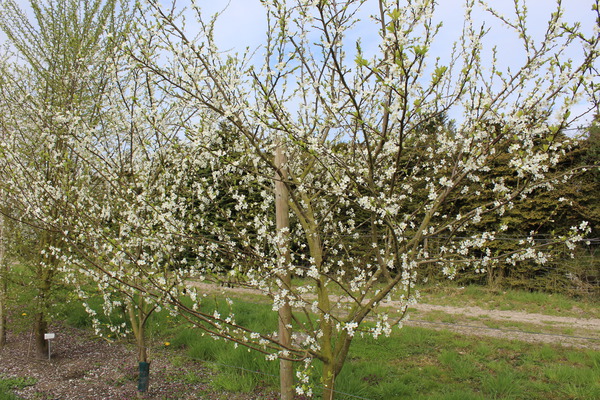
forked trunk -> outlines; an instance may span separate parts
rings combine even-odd
[[[148,362],[148,358],[145,334],[145,323],[150,313],[145,312],[146,305],[142,297],[139,297],[136,305],[133,300],[128,306],[128,312],[133,332],[136,339],[137,347],[137,355],[139,371],[138,380],[138,393],[140,394],[147,392],[149,385],[149,375],[150,363]]]

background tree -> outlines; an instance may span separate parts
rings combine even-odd
[[[37,293],[34,330],[38,356],[47,355],[47,342],[43,339],[47,329],[47,312],[52,288],[60,269],[64,265],[63,252],[68,253],[59,221],[66,216],[60,214],[62,204],[76,202],[78,195],[74,177],[86,168],[68,143],[77,140],[86,140],[85,131],[72,136],[73,128],[86,124],[94,126],[102,104],[101,100],[106,80],[104,60],[114,46],[110,38],[116,28],[115,17],[125,4],[118,5],[117,1],[42,1],[32,0],[29,5],[33,15],[31,19],[13,0],[2,1],[0,25],[8,39],[14,53],[2,71],[3,133],[3,189],[17,211],[15,218],[28,221],[37,227],[37,259],[31,261]],[[44,186],[32,184],[34,182],[47,182]]]
[[[557,136],[556,141],[564,146],[565,152],[555,166],[547,174],[554,177],[553,190],[537,189],[527,198],[504,212],[500,219],[507,227],[498,241],[488,247],[493,254],[515,251],[520,248],[519,240],[531,235],[535,241],[544,242],[553,241],[558,237],[566,235],[574,225],[583,220],[588,222],[590,229],[589,238],[597,238],[597,209],[594,199],[598,181],[594,179],[595,169],[595,161],[589,157],[589,137],[570,137],[561,132]],[[594,263],[589,255],[580,263],[583,268],[579,268],[576,263],[570,261],[569,252],[562,246],[551,246],[546,250],[554,254],[553,260],[541,264],[533,260],[526,260],[513,264],[499,264],[485,275],[475,274],[469,269],[456,275],[461,282],[471,282],[486,283],[492,286],[511,287],[529,290],[566,291],[574,292],[572,282],[589,273],[583,265],[587,261],[590,266]],[[450,203],[447,212],[461,212],[490,201],[494,196],[493,189],[476,182],[472,187],[478,196],[459,195]],[[511,177],[509,163],[510,155],[506,152],[500,152],[488,174],[480,182],[485,182],[503,177],[514,180],[518,177]],[[488,215],[472,226],[474,231],[484,231],[498,222],[498,216]],[[577,253],[585,253],[586,243],[579,243]]]
[[[6,230],[4,213],[0,211],[0,348],[1,350],[6,343],[7,321],[8,279],[8,273],[9,269],[6,254]],[[0,189],[0,206],[4,206],[4,197],[2,192]]]
[[[6,343],[7,325],[7,320],[8,280],[8,274],[9,270],[7,258],[7,229],[5,219],[5,213],[6,201],[3,189],[0,188],[0,216],[0,351]],[[4,141],[5,133],[3,125],[0,123],[0,140]],[[0,114],[4,114],[3,108],[0,108]],[[4,62],[4,58],[0,61]]]

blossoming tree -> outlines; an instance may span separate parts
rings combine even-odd
[[[550,190],[561,177],[550,173],[565,150],[565,142],[555,140],[558,133],[582,118],[571,111],[597,84],[592,73],[597,57],[599,35],[564,23],[559,1],[541,37],[530,36],[526,8],[516,2],[513,15],[506,18],[482,1],[467,0],[463,27],[446,59],[437,58],[433,50],[442,27],[436,20],[435,1],[388,1],[264,0],[268,26],[262,48],[237,55],[217,49],[213,34],[217,21],[192,3],[197,32],[188,34],[183,16],[176,7],[165,9],[152,0],[120,48],[128,63],[115,63],[111,94],[101,105],[103,123],[90,126],[71,119],[69,147],[87,166],[78,170],[75,201],[61,204],[63,214],[79,218],[52,219],[71,249],[67,260],[105,289],[116,288],[132,300],[142,300],[140,322],[156,307],[169,307],[212,334],[268,354],[268,358],[305,362],[298,370],[297,392],[313,393],[308,383],[312,360],[320,360],[324,399],[334,398],[335,384],[356,334],[385,335],[406,316],[408,306],[417,300],[419,269],[434,266],[452,277],[462,267],[484,272],[497,264],[529,259],[545,262],[538,243],[528,237],[518,250],[493,255],[488,247],[506,228],[499,216],[535,191]],[[277,335],[254,332],[236,322],[235,314],[203,309],[202,293],[190,286],[190,280],[208,279],[221,271],[231,271],[272,300],[273,310],[280,312],[283,327]],[[515,35],[521,46],[521,64],[507,68],[498,63],[502,48],[484,51],[488,30],[475,20],[484,14]],[[588,230],[584,222],[560,240],[572,245]],[[483,232],[474,227],[478,220],[498,215],[498,224]],[[508,154],[506,168],[496,174],[488,174],[501,152]],[[51,192],[48,182],[38,177],[29,182]],[[275,216],[275,193],[289,205],[289,216],[279,202]],[[370,31],[368,46],[351,37]],[[291,387],[282,387],[282,399],[292,398]],[[454,127],[440,123],[445,115],[455,119]],[[122,301],[106,295],[109,309]],[[473,201],[485,189],[490,201]],[[52,152],[61,164],[64,157]]]
[[[76,152],[69,146],[69,142],[85,136],[85,132],[78,132],[80,136],[74,135],[71,126],[81,126],[76,122],[83,120],[91,124],[98,115],[104,82],[102,59],[110,47],[106,35],[115,15],[116,1],[88,1],[84,5],[77,1],[49,2],[31,0],[31,17],[14,1],[6,0],[0,4],[1,20],[0,27],[6,36],[10,57],[3,61],[1,73],[3,113],[2,118],[2,171],[4,196],[17,212],[12,217],[36,226],[38,258],[30,262],[35,273],[33,282],[37,292],[36,297],[35,333],[38,354],[43,358],[47,352],[47,341],[43,339],[46,332],[49,297],[62,264],[61,251],[67,249],[60,221],[72,216],[60,215],[64,204],[77,202],[77,192],[71,181],[84,169]]]
[[[193,3],[201,33],[191,37],[177,12],[150,1],[154,16],[148,18],[135,47],[127,49],[139,68],[154,76],[159,85],[191,117],[180,122],[193,149],[190,164],[218,160],[222,166],[212,177],[226,183],[243,172],[244,178],[229,188],[235,199],[227,219],[218,224],[216,251],[244,250],[231,262],[245,266],[246,281],[272,298],[275,311],[289,304],[294,311],[294,342],[274,354],[284,358],[319,359],[322,363],[323,398],[333,398],[335,377],[340,373],[356,332],[363,331],[375,336],[386,334],[405,317],[407,307],[419,297],[415,286],[421,266],[436,265],[450,277],[466,265],[483,272],[499,263],[540,258],[540,244],[526,238],[519,250],[506,254],[491,254],[486,247],[507,227],[501,224],[486,232],[473,230],[472,224],[489,214],[500,216],[534,190],[551,190],[556,178],[548,174],[564,151],[564,144],[555,140],[557,133],[579,121],[571,110],[595,84],[592,72],[597,58],[598,34],[564,22],[562,5],[558,2],[543,34],[536,38],[529,35],[527,8],[516,2],[512,16],[505,17],[483,1],[465,1],[464,25],[447,59],[436,58],[432,50],[443,24],[436,22],[436,3],[429,0],[406,2],[380,0],[369,22],[359,20],[367,4],[363,1],[263,0],[268,24],[260,63],[250,50],[240,55],[219,51],[214,40],[215,18],[209,18]],[[246,180],[273,177],[287,188],[291,213],[289,230],[276,230],[274,218],[232,218],[261,201],[263,210],[271,208],[272,193],[263,191],[251,202],[243,190]],[[482,13],[513,33],[520,46],[522,60],[517,66],[505,67],[498,61],[502,48],[482,49],[490,30],[475,19]],[[240,155],[234,159],[206,143],[225,121],[231,128],[233,146]],[[477,195],[483,187],[495,194],[490,201],[459,212],[447,205]],[[481,180],[502,151],[509,154],[507,174]],[[357,28],[370,29],[379,41],[366,47],[351,38]],[[443,115],[455,116],[456,128],[427,129],[429,122]],[[194,185],[196,200],[214,199],[211,186]],[[289,240],[292,254],[280,250],[282,261],[261,249],[265,243],[278,250]],[[563,239],[570,243],[580,239],[587,229],[584,222]],[[285,149],[288,162],[279,166],[272,155],[276,145]],[[444,241],[434,252],[425,245],[431,237]],[[235,330],[247,344],[259,336]],[[388,313],[380,306],[391,300],[400,305]],[[413,193],[425,189],[427,197],[414,202]],[[289,274],[302,279],[294,286],[284,277]],[[300,374],[299,392],[305,391],[306,376]],[[598,2],[592,2],[594,16],[598,16]]]

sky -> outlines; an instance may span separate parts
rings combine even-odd
[[[222,49],[237,49],[241,50],[248,46],[252,48],[260,45],[265,36],[266,21],[260,0],[196,0],[204,12],[211,14],[222,11],[221,22],[217,27],[217,40]],[[436,13],[438,19],[443,19],[444,26],[443,31],[448,39],[456,36],[460,31],[463,18],[463,0],[438,0],[439,4]],[[584,29],[589,32],[595,22],[594,17],[590,11],[592,0],[561,0],[565,11],[565,20],[569,22],[581,22]],[[529,26],[533,34],[540,34],[544,32],[546,22],[554,8],[554,0],[525,0],[530,14]],[[487,0],[506,16],[514,15],[513,8],[513,0]],[[375,12],[376,0],[370,0],[364,5]],[[507,34],[507,30],[501,28],[496,31],[497,35]],[[506,37],[508,46],[513,38]],[[478,18],[485,18],[480,12]],[[485,21],[491,21],[488,16]]]
[[[216,40],[220,50],[230,50],[234,52],[243,52],[246,47],[257,50],[257,58],[261,55],[260,45],[264,42],[266,27],[265,10],[260,0],[195,0],[207,16],[222,11],[216,30]],[[443,22],[443,27],[430,54],[443,58],[449,55],[454,41],[459,38],[463,20],[463,0],[438,0],[438,5],[434,19]],[[494,19],[481,11],[474,15],[476,21],[485,21],[492,30],[488,35],[484,51],[489,54],[493,44],[498,45],[500,65],[508,66],[517,66],[524,55],[518,51],[518,38],[506,28],[490,22]],[[532,36],[540,38],[544,32],[549,15],[555,8],[555,0],[526,0],[529,11],[528,27]],[[593,0],[561,0],[565,11],[565,20],[570,23],[580,22],[584,32],[591,32],[595,23],[594,14],[590,11]],[[366,54],[377,52],[376,29],[370,29],[369,15],[377,12],[377,0],[367,0],[364,6],[366,11],[362,16],[363,20],[352,39],[360,38]],[[507,17],[514,16],[514,0],[487,0],[491,4]],[[186,0],[177,0],[178,6],[184,6],[190,3]],[[29,0],[15,0],[25,8]],[[0,43],[6,41],[5,36],[0,31]],[[193,28],[193,22],[188,17],[188,26]],[[170,4],[172,0],[160,0],[164,4]],[[581,54],[570,55],[576,60]],[[581,105],[577,108],[583,110],[586,105]],[[518,0],[521,4],[524,0]],[[591,116],[586,119],[591,120]]]
[[[215,35],[219,49],[243,52],[245,48],[259,49],[256,54],[260,55],[260,45],[265,39],[266,21],[260,0],[197,0],[203,11],[211,14],[222,11]],[[474,13],[474,20],[480,23],[484,21],[491,30],[485,39],[484,56],[491,60],[491,48],[497,45],[500,54],[499,65],[503,67],[510,67],[514,70],[524,59],[525,55],[524,51],[519,51],[520,47],[519,38],[507,28],[498,23],[494,23],[495,18],[480,9]],[[461,35],[464,9],[462,0],[438,0],[438,6],[433,19],[443,22],[443,27],[430,54],[443,58],[449,56],[453,44]],[[527,0],[528,16],[527,24],[531,37],[542,39],[550,15],[556,8],[556,2],[552,0]],[[565,15],[564,20],[570,24],[580,23],[583,31],[591,34],[596,23],[594,14],[591,10],[593,0],[562,0]],[[373,29],[368,29],[369,15],[376,13],[377,1],[367,0],[365,6],[368,11],[363,15],[364,23],[355,34],[356,38],[360,37],[367,54],[377,50],[377,39]],[[488,3],[506,17],[515,17],[513,0],[488,0]],[[580,103],[574,107],[573,115],[580,114],[589,108],[587,103]],[[580,124],[587,125],[594,118],[591,114],[581,119]],[[575,52],[568,55],[575,60],[581,59],[581,53]],[[369,50],[369,43],[373,44]],[[524,0],[518,0],[522,4]]]
[[[203,11],[210,14],[223,11],[216,29],[216,41],[220,49],[243,52],[246,47],[253,49],[258,48],[260,53],[260,45],[265,39],[266,20],[260,0],[197,0]],[[499,53],[499,65],[514,68],[524,60],[524,52],[519,51],[519,38],[507,28],[495,22],[493,17],[484,11],[474,13],[474,21],[484,22],[492,29],[485,41],[484,54],[490,55],[492,46],[497,44]],[[449,55],[454,41],[459,38],[463,22],[464,0],[438,0],[438,6],[433,19],[443,22],[442,30],[436,40],[436,44],[431,50],[431,54],[443,58]],[[542,38],[547,26],[547,22],[556,5],[555,0],[526,0],[529,13],[527,24],[531,37]],[[564,20],[570,24],[580,23],[584,32],[591,33],[596,22],[591,7],[594,0],[562,0],[565,15]],[[367,53],[376,51],[377,41],[374,30],[361,28],[355,35],[360,38]],[[488,0],[488,3],[507,17],[514,18],[514,0]],[[365,14],[363,28],[368,28],[369,15],[377,12],[377,0],[367,0],[365,6],[368,10]],[[587,104],[578,104],[573,114],[587,109]],[[581,56],[581,52],[574,52],[568,55],[576,61]],[[581,121],[584,125],[592,121],[593,116],[589,115]],[[369,50],[369,43],[373,44]],[[518,0],[522,4],[524,0]]]

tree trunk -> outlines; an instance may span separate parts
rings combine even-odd
[[[0,267],[2,271],[0,273],[0,349],[1,351],[6,343],[7,325],[7,279],[6,275],[8,271],[6,267],[0,262]]]
[[[328,294],[324,278],[321,277],[318,287],[319,306],[321,309],[321,316],[320,327],[322,332],[321,345],[321,353],[323,357],[322,377],[323,391],[322,400],[334,400],[334,387],[336,375],[335,370],[335,364],[334,347],[332,343],[333,333],[332,321],[325,316],[331,311]]]
[[[335,396],[334,397],[335,391],[334,392],[335,382],[335,369],[333,359],[323,363],[322,376],[323,389],[322,400],[333,400]]]
[[[7,323],[7,309],[8,287],[8,264],[6,260],[6,247],[5,234],[6,234],[4,217],[0,212],[0,351],[6,343]],[[0,188],[0,206],[2,206],[3,198],[2,193]]]
[[[137,339],[139,372],[138,381],[138,392],[143,393],[147,392],[149,385],[149,375],[150,363],[148,362],[146,342],[145,339],[145,330],[142,325],[140,334]]]
[[[145,336],[145,329],[142,328],[142,331],[140,335],[137,339],[138,363],[139,362],[148,362],[147,351]]]
[[[285,165],[286,160],[284,150],[280,144],[277,145],[275,156],[275,165],[279,170],[275,178],[276,216],[276,223],[277,233],[283,235],[284,243],[281,244],[279,258],[278,262],[280,267],[286,268],[290,262],[289,246],[287,237],[289,233],[289,194],[284,181],[287,177],[285,170]],[[293,400],[294,385],[293,366],[292,361],[280,359],[280,384],[281,400]],[[287,300],[284,305],[278,310],[279,320],[278,340],[284,347],[291,347],[291,336],[292,310]],[[281,284],[289,290],[291,287],[291,276],[288,272],[279,276]]]
[[[48,358],[48,344],[44,337],[48,329],[48,323],[46,317],[47,311],[49,308],[49,301],[50,293],[54,271],[48,265],[40,264],[38,272],[38,278],[40,282],[37,295],[37,308],[34,320],[34,331],[36,350],[36,354],[38,358]]]
[[[39,311],[35,314],[34,325],[34,333],[35,347],[36,357],[42,359],[48,358],[48,345],[47,341],[44,336],[47,332],[47,323],[44,311]]]
[[[139,394],[147,392],[149,385],[149,373],[150,363],[148,362],[148,358],[145,334],[145,325],[147,318],[150,315],[144,310],[146,305],[141,295],[136,306],[135,299],[132,299],[128,306],[129,317],[134,335],[136,339],[137,349],[137,356],[139,372],[138,379],[138,390]]]

